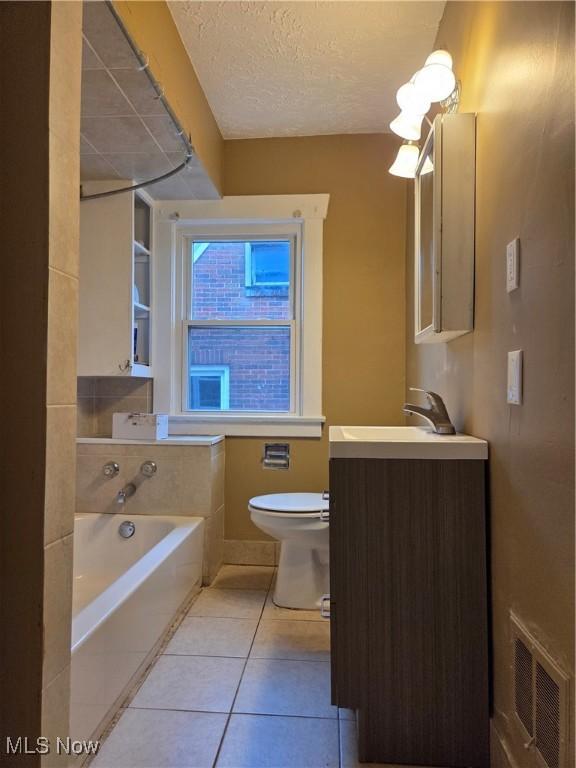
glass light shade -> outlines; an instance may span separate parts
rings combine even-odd
[[[452,69],[453,63],[452,58],[449,52],[445,50],[439,49],[428,56],[425,63],[425,66],[431,64],[440,64],[449,68]]]
[[[418,141],[421,135],[421,125],[423,118],[423,114],[412,114],[402,111],[390,124],[390,129],[399,136],[407,140]]]
[[[429,156],[428,155],[425,159],[420,172],[420,175],[424,175],[433,172],[434,168],[433,164]]]
[[[408,113],[414,115],[425,115],[429,110],[431,105],[429,100],[418,90],[412,81],[403,85],[398,89],[396,97],[397,102],[402,112]]]
[[[456,80],[454,74],[450,68],[442,64],[436,63],[432,63],[426,65],[414,75],[414,83],[417,90],[426,98],[433,102],[443,101],[452,93],[456,85]]]
[[[400,146],[398,153],[394,162],[388,171],[393,175],[406,178],[414,178],[419,156],[419,147],[415,144],[405,143]]]

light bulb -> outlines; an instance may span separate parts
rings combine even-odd
[[[423,114],[408,114],[403,111],[390,123],[390,129],[399,136],[407,140],[418,141],[421,135],[421,125],[423,118]]]
[[[425,115],[429,110],[431,105],[429,100],[417,89],[414,83],[410,81],[399,88],[397,92],[396,99],[399,106],[402,112],[418,115]]]
[[[403,143],[400,147],[395,160],[391,167],[389,168],[389,172],[393,175],[405,178],[415,178],[415,173],[418,162],[419,154],[419,149],[417,144],[411,143]]]
[[[454,74],[450,68],[440,63],[432,63],[426,65],[414,75],[414,83],[416,88],[422,96],[428,99],[432,102],[439,102],[444,100],[453,92],[456,85],[456,80]]]
[[[453,63],[452,58],[449,52],[442,49],[438,49],[429,55],[425,62],[425,66],[431,64],[440,64],[449,68],[452,69]]]

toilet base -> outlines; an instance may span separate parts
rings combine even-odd
[[[312,549],[290,540],[286,540],[281,543],[280,555],[273,601],[277,606],[287,608],[309,610],[319,609],[322,596],[329,592],[329,554],[327,549]]]

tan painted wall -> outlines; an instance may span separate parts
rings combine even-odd
[[[149,58],[151,71],[164,88],[166,98],[184,128],[190,136],[199,159],[218,190],[222,189],[222,137],[167,5],[163,0],[114,0],[113,5],[133,40]]]
[[[574,614],[574,455],[573,451],[574,343],[574,7],[572,3],[448,3],[436,42],[451,51],[462,86],[461,110],[478,112],[477,151],[476,315],[474,332],[446,345],[415,346],[412,341],[412,262],[409,244],[407,275],[407,384],[441,391],[458,428],[490,440],[490,476],[496,727],[511,745],[509,718],[512,713],[508,618],[510,608],[517,612],[544,644],[573,674]],[[525,396],[522,407],[506,405],[506,351],[523,348]],[[509,297],[505,289],[505,247],[518,234],[521,239],[521,288]],[[527,764],[522,746],[512,746],[519,767]]]
[[[224,148],[224,193],[230,195],[306,193],[330,193],[330,206],[324,229],[324,303],[323,362],[323,405],[328,424],[403,424],[402,407],[404,388],[404,228],[406,185],[386,172],[398,144],[390,135],[352,135],[300,138],[225,141]],[[257,539],[266,537],[251,524],[246,506],[250,496],[274,491],[321,490],[328,484],[327,425],[322,440],[290,440],[292,463],[289,472],[262,470],[260,462],[264,439],[228,439],[226,446],[226,538],[231,539]]]

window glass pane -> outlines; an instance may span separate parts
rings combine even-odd
[[[249,244],[250,252],[248,257],[251,262],[252,272],[252,285],[269,285],[288,286],[290,269],[290,250],[289,243],[283,242],[254,242]]]
[[[265,241],[230,241],[192,242],[192,262],[191,319],[201,320],[218,319],[232,320],[255,319],[271,320],[278,319],[287,320],[293,318],[290,294],[291,266],[291,240],[286,239]]]
[[[192,409],[221,409],[221,377],[193,375],[191,378],[191,394],[190,405]]]
[[[219,367],[227,370],[229,379],[220,386],[228,386],[227,398],[229,409],[235,411],[273,411],[286,412],[290,410],[290,327],[190,327],[188,338],[188,357],[190,369],[188,401],[192,409],[212,406],[192,405],[213,396],[200,391],[198,395],[193,394],[200,366],[206,366],[212,369]]]

